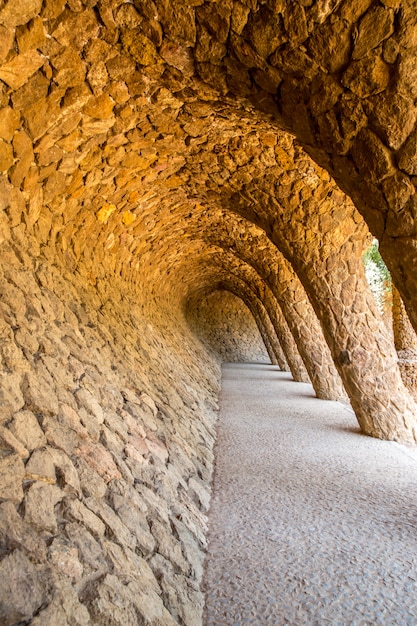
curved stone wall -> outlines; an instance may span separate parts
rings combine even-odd
[[[6,625],[127,624],[200,624],[203,599],[200,588],[221,360],[201,342],[195,325],[190,327],[188,310],[198,311],[208,294],[221,288],[248,305],[272,360],[299,380],[310,379],[319,398],[349,398],[364,434],[410,443],[417,441],[417,407],[401,381],[394,344],[378,313],[365,280],[360,254],[372,231],[416,329],[416,88],[417,14],[414,0],[310,0],[302,2],[123,0],[5,0],[0,3],[0,533],[0,621]]]
[[[28,623],[55,626],[59,624],[149,624],[200,623],[203,600],[200,589],[205,542],[205,512],[208,506],[214,434],[218,364],[191,335],[187,325],[157,309],[142,312],[138,302],[114,289],[112,298],[87,287],[84,280],[22,250],[3,245],[1,281],[2,299],[0,469],[0,615],[2,624]]]
[[[258,328],[250,311],[240,298],[227,291],[217,290],[204,297],[200,296],[193,306],[189,306],[187,319],[199,338],[203,340],[222,362],[270,362],[269,357]]]

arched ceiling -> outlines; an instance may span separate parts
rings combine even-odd
[[[377,397],[371,364],[385,374],[385,386],[402,389],[391,350],[364,282],[361,252],[369,230],[380,239],[381,250],[417,329],[416,136],[416,93],[417,0],[218,0],[10,0],[0,3],[0,223],[3,241],[11,238],[29,247],[32,255],[77,273],[106,297],[111,292],[145,306],[176,307],[176,316],[189,295],[224,273],[245,274],[222,249],[252,267],[273,291],[288,323],[298,314],[299,321],[291,331],[295,337],[313,309],[350,396],[357,399],[356,410],[378,417],[385,408]],[[321,350],[314,357],[321,364]],[[393,401],[390,410],[400,411]]]
[[[161,264],[175,265],[178,253],[168,246],[169,236],[188,243],[181,252],[195,257],[197,249],[190,241],[189,221],[199,219],[199,229],[210,231],[206,209],[237,212],[265,228],[269,235],[278,230],[283,236],[277,239],[288,259],[301,253],[290,248],[291,238],[297,228],[322,255],[329,254],[322,236],[329,236],[328,220],[344,220],[349,203],[326,172],[317,166],[293,137],[350,192],[374,232],[383,239],[390,222],[396,221],[390,236],[411,235],[403,230],[415,195],[405,176],[413,173],[413,153],[407,138],[413,128],[413,75],[410,60],[414,43],[414,2],[337,1],[211,2],[92,0],[47,1],[35,0],[8,0],[0,10],[2,45],[0,51],[1,169],[6,174],[4,185],[15,188],[12,221],[17,224],[23,213],[26,227],[33,228],[40,244],[55,247],[71,270],[82,260],[90,277],[103,276],[103,266],[132,282],[143,280],[143,267],[151,266],[158,280],[162,274]],[[306,222],[305,210],[312,204],[316,223]],[[381,184],[389,178],[391,193]],[[329,215],[319,217],[324,204]],[[401,225],[394,212],[401,211]]]

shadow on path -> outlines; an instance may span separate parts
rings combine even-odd
[[[205,579],[206,591],[205,626],[264,625],[416,626],[417,622],[417,455],[403,446],[360,435],[353,412],[339,403],[313,398],[310,384],[292,382],[289,374],[280,372],[276,367],[256,364],[226,364],[223,369],[223,383],[216,449],[216,466],[213,496],[209,519],[210,535]]]

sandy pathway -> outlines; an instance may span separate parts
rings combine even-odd
[[[417,450],[360,435],[354,415],[342,404],[315,399],[310,385],[292,382],[289,374],[278,372],[272,365],[224,365],[213,499],[210,514],[210,540],[206,574],[206,625],[271,625],[360,626],[381,624],[388,626],[417,626]]]

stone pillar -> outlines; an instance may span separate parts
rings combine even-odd
[[[267,311],[277,335],[293,378],[297,382],[311,382],[303,361],[300,356],[297,345],[290,331],[287,323],[279,305],[271,292],[271,298],[266,297],[264,301],[264,305]],[[273,297],[275,302],[271,301]]]
[[[398,356],[398,362],[403,382],[415,399],[417,399],[417,336],[410,322],[399,292],[393,284],[392,289],[392,312],[394,341]]]
[[[303,281],[310,294],[330,349],[361,428],[365,433],[376,437],[406,442],[415,442],[417,438],[417,407],[405,388],[403,384],[397,364],[397,356],[391,339],[375,305],[364,276],[363,265],[359,258],[355,268],[351,258],[349,261],[349,269],[343,261],[343,249],[339,248],[337,261],[340,279],[340,270],[343,266],[344,280],[339,283],[331,272],[325,272],[323,267],[314,267],[314,276],[312,269],[305,267],[305,277]]]
[[[410,322],[399,292],[397,288],[393,285],[392,288],[392,309],[393,329],[395,346],[398,353],[405,352],[417,355],[417,336]]]
[[[282,349],[273,325],[272,324],[270,319],[261,302],[257,301],[253,308],[253,314],[262,335],[261,328],[263,327],[264,331],[263,338],[268,351],[268,343],[270,344],[271,356],[271,363],[278,366],[281,371],[288,371],[289,369]]]
[[[228,223],[215,222],[210,230],[205,233],[206,240],[223,248],[253,268],[269,288],[280,307],[317,397],[322,399],[335,400],[346,398],[346,394],[341,380],[333,361],[315,313],[299,279],[288,262],[277,248],[260,229],[255,233],[245,233],[244,237],[233,236],[233,229],[240,227],[233,222],[239,221],[240,217],[230,215]]]
[[[265,329],[259,319],[257,320],[255,319],[260,333],[266,349],[268,353],[272,365],[279,366],[278,360],[275,354],[267,333]]]
[[[289,265],[282,259],[279,266],[279,273],[268,277],[269,285],[282,311],[304,364],[317,397],[322,399],[337,400],[347,397],[341,380],[331,356],[316,315],[307,297],[303,287]]]
[[[280,347],[287,365],[280,368],[285,371],[289,370],[296,382],[310,382],[309,376],[284,316],[277,301],[269,287],[254,268],[247,263],[240,260],[229,251],[225,251],[220,258],[224,267],[228,274],[233,270],[233,277],[237,280],[244,290],[253,293],[262,304],[273,326]]]
[[[384,439],[415,443],[417,439],[417,406],[402,382],[394,346],[377,308],[366,279],[362,259],[362,241],[364,236],[360,218],[352,206],[344,200],[340,192],[328,193],[323,202],[323,189],[317,192],[317,204],[306,202],[300,213],[301,220],[292,222],[290,232],[283,235],[283,222],[279,219],[272,237],[291,262],[302,282],[320,322],[328,345],[361,428],[366,434]],[[320,233],[317,212],[326,224],[326,233]]]

